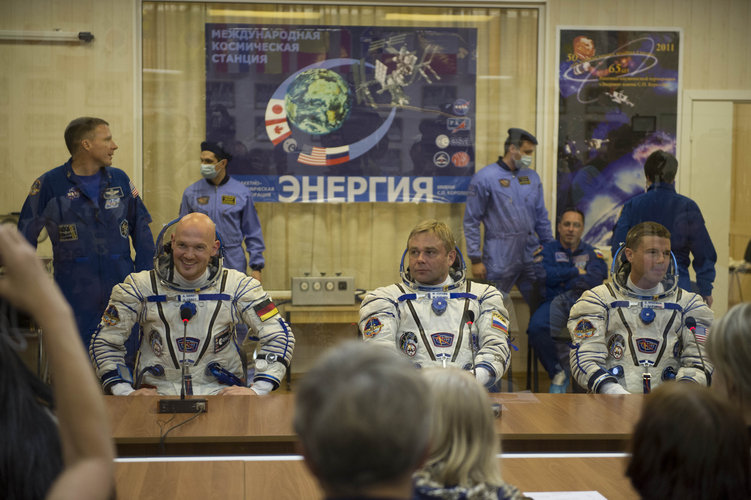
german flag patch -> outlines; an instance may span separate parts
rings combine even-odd
[[[261,321],[265,321],[279,313],[274,303],[268,299],[253,307],[255,311]]]

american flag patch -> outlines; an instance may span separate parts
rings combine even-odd
[[[696,337],[696,341],[700,344],[704,344],[706,341],[707,336],[708,332],[706,327],[698,325],[697,325],[694,330],[693,330]]]
[[[129,182],[129,186],[131,191],[131,194],[133,198],[137,198],[139,195],[139,193],[137,189],[133,183],[131,179]]]
[[[265,321],[279,313],[274,303],[267,299],[254,307],[255,312],[261,320],[261,321]]]
[[[505,320],[501,314],[497,312],[492,312],[492,322],[491,327],[501,331],[507,334],[508,332],[508,328],[506,324]]]

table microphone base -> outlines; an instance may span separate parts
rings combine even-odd
[[[192,413],[207,412],[207,400],[202,398],[197,398],[195,399],[162,399],[158,401],[158,413]]]

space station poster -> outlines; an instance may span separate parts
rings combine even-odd
[[[408,28],[396,27],[206,24],[206,138],[221,143],[233,156],[229,172],[250,188],[256,202],[465,202],[466,191],[475,168],[474,128],[476,75],[476,28]]]
[[[645,191],[644,160],[657,148],[676,154],[678,97],[679,91],[680,31],[559,28],[559,127],[557,161],[557,212],[559,216],[566,208],[575,207],[585,213],[585,230],[583,239],[594,246],[609,247],[613,227],[626,200]]]

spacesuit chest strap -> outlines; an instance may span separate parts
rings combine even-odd
[[[428,341],[427,336],[412,303],[410,299],[404,299],[409,309],[417,327],[423,344],[429,355],[431,360],[435,362],[436,358],[435,355]],[[402,293],[402,297],[407,295],[404,289],[401,284],[396,285]],[[401,297],[399,300],[402,301]]]

